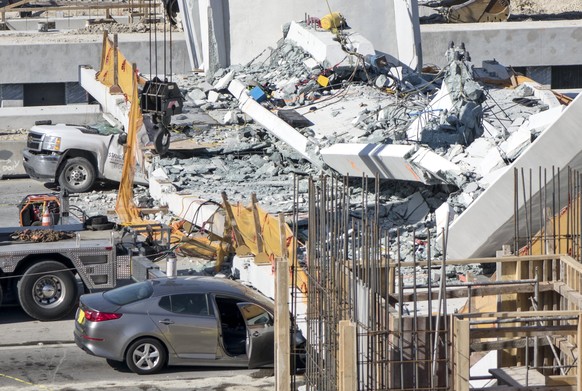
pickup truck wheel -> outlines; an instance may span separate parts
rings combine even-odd
[[[72,311],[75,306],[77,299],[77,286],[75,278],[72,272],[65,267],[62,263],[54,261],[43,261],[33,265],[28,269],[18,283],[18,297],[21,305],[25,312],[32,317],[39,320],[54,320],[61,319]]]
[[[77,157],[75,158],[71,158],[66,161],[62,170],[59,176],[59,183],[61,187],[66,189],[71,193],[80,193],[88,191],[93,187],[96,177],[95,169],[91,163],[86,159],[82,157]]]
[[[167,354],[165,348],[158,340],[151,338],[143,338],[132,343],[128,348],[125,359],[127,365],[132,372],[142,375],[149,374],[153,374],[159,372],[165,365],[167,358]]]

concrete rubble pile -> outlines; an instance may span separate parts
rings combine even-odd
[[[250,136],[261,136],[261,140],[269,141],[263,127],[255,123],[236,106],[241,97],[227,93],[226,89],[234,80],[243,84],[254,100],[274,114],[292,108],[300,114],[291,123],[298,133],[307,139],[309,154],[290,153],[290,144],[271,138],[272,144],[263,150],[261,158],[256,155],[240,162],[234,157],[193,158],[187,165],[164,159],[162,163],[176,183],[193,188],[200,185],[240,191],[240,186],[230,186],[231,181],[257,179],[257,175],[266,173],[264,186],[291,172],[314,173],[318,167],[326,167],[318,153],[324,148],[341,143],[395,145],[404,145],[427,149],[455,166],[446,165],[442,175],[420,173],[429,181],[386,182],[381,195],[387,205],[381,214],[389,227],[404,227],[429,228],[435,225],[433,211],[446,200],[456,214],[462,213],[494,179],[497,171],[505,167],[525,149],[562,109],[556,99],[546,94],[537,95],[536,87],[524,84],[514,89],[505,89],[479,83],[474,79],[508,81],[509,75],[505,68],[493,61],[484,62],[483,69],[475,70],[466,48],[452,45],[446,55],[450,65],[432,77],[430,82],[418,74],[384,62],[381,55],[360,55],[348,65],[329,66],[329,62],[316,61],[308,51],[288,37],[275,48],[262,53],[248,64],[218,71],[212,78],[193,77],[180,81],[192,105],[206,111],[224,125],[231,124],[229,132],[244,148]],[[261,186],[252,188],[271,211],[277,205],[262,197]],[[335,128],[328,133],[322,127],[321,118],[310,114],[319,113]],[[253,168],[252,176],[245,175],[245,170],[239,171],[240,164]],[[349,126],[344,126],[338,118],[343,115],[351,119]],[[186,175],[189,171],[207,176],[193,178]],[[280,187],[282,197],[290,192],[288,188]],[[356,191],[352,196],[356,206],[359,200]],[[273,190],[265,187],[263,194],[273,194]],[[311,161],[312,165],[297,166],[306,160]],[[206,179],[215,179],[221,182],[212,184]],[[312,26],[298,26],[309,31]],[[546,115],[548,120],[536,118]]]
[[[505,68],[494,61],[485,61],[482,68],[474,68],[466,48],[451,43],[446,55],[450,65],[435,73],[422,75],[387,62],[385,56],[377,54],[366,39],[352,32],[341,38],[310,25],[293,22],[284,28],[285,35],[274,49],[265,50],[247,64],[219,70],[212,75],[191,75],[174,77],[186,98],[183,113],[174,117],[172,122],[181,133],[173,135],[173,141],[191,138],[198,145],[190,150],[177,151],[161,160],[157,174],[173,184],[177,191],[220,203],[220,193],[225,190],[230,200],[248,202],[251,193],[256,193],[262,207],[273,213],[291,211],[293,206],[293,177],[323,173],[334,175],[347,173],[327,163],[334,160],[353,166],[352,156],[361,157],[364,150],[382,150],[375,155],[371,154],[370,161],[386,161],[405,166],[404,175],[415,174],[409,179],[388,164],[382,180],[380,199],[384,207],[380,215],[385,226],[402,234],[400,255],[405,260],[423,256],[422,245],[412,242],[412,230],[418,239],[426,239],[428,229],[437,226],[436,210],[446,204],[452,215],[459,215],[484,191],[500,172],[519,156],[560,113],[563,107],[552,94],[531,83],[511,89],[477,82],[480,80],[506,84],[511,77]],[[323,55],[304,42],[326,41]],[[356,212],[361,203],[357,186],[350,196]],[[152,201],[140,193],[140,204],[156,207],[159,200]],[[306,199],[307,183],[302,183],[298,190],[302,200]],[[348,152],[344,155],[331,150],[339,147]],[[366,171],[348,172],[352,176],[362,175]],[[305,202],[299,205],[301,211],[307,211]]]

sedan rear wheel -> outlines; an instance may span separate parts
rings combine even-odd
[[[140,375],[147,374],[153,374],[159,372],[164,367],[167,360],[167,354],[165,348],[158,340],[150,338],[145,338],[133,342],[129,347],[126,354],[126,362],[130,370]]]

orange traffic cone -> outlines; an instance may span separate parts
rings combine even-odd
[[[50,226],[52,225],[52,221],[51,216],[47,206],[47,208],[44,209],[44,212],[42,216],[42,226]]]

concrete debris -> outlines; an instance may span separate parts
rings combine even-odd
[[[219,203],[224,190],[231,201],[249,200],[253,191],[267,212],[290,212],[293,207],[293,179],[295,175],[341,174],[374,176],[378,173],[384,180],[379,197],[385,203],[380,213],[387,228],[394,228],[406,240],[413,241],[408,226],[420,231],[442,226],[461,214],[494,182],[510,163],[519,157],[561,113],[562,106],[553,107],[550,99],[529,84],[512,89],[479,84],[474,77],[475,69],[465,48],[452,45],[446,54],[450,64],[428,81],[418,74],[386,61],[363,38],[350,34],[341,44],[329,33],[293,21],[275,48],[268,48],[250,63],[217,70],[211,78],[196,74],[174,78],[187,97],[179,122],[183,133],[202,147],[189,150],[173,150],[169,156],[159,160],[155,186],[150,185],[151,200],[137,196],[141,205],[171,205],[169,194],[182,192],[193,198]],[[508,71],[495,61],[484,62],[484,72],[491,77],[505,79]],[[297,118],[305,119],[301,126],[282,120],[278,112],[293,109]],[[412,243],[403,257],[418,255],[419,246]],[[308,187],[300,182],[298,199],[304,199]],[[360,55],[344,52],[347,45]],[[353,195],[355,208],[357,193],[357,185]],[[308,205],[300,204],[299,208],[305,211]]]

